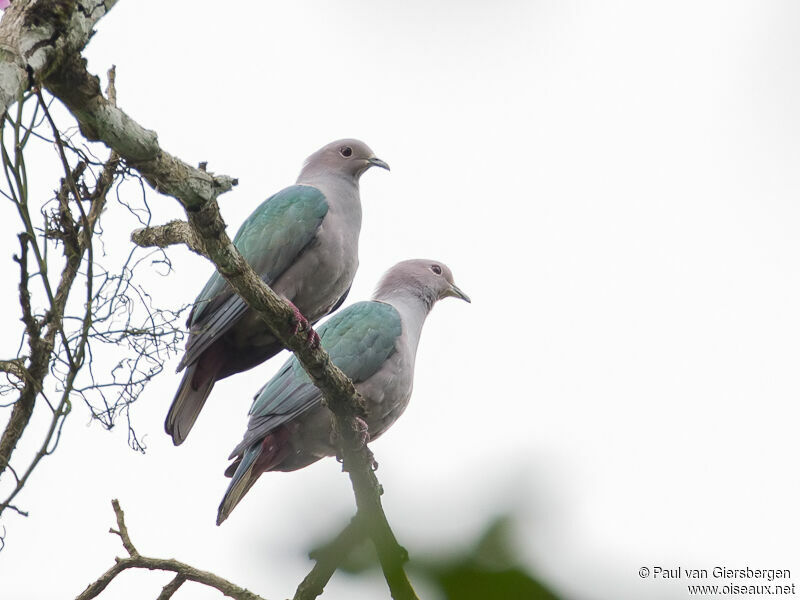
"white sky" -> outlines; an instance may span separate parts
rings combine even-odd
[[[359,137],[392,166],[392,173],[371,171],[362,179],[361,265],[349,300],[367,299],[381,272],[402,258],[428,257],[445,261],[474,304],[446,301],[436,306],[423,333],[412,405],[391,432],[374,443],[386,510],[402,544],[419,554],[472,541],[492,515],[513,509],[527,565],[568,599],[684,599],[686,583],[639,579],[639,566],[789,568],[800,585],[798,439],[800,307],[800,110],[800,5],[779,1],[579,2],[211,2],[123,0],[100,24],[87,52],[93,73],[117,64],[119,103],[137,121],[157,131],[163,148],[191,163],[208,160],[210,170],[239,177],[240,186],[220,200],[231,233],[262,199],[293,181],[306,155],[338,137]],[[277,360],[219,384],[185,446],[173,448],[161,426],[179,379],[169,368],[145,393],[132,415],[150,450],[142,457],[127,448],[123,429],[108,435],[76,405],[57,453],[42,463],[18,501],[32,516],[6,515],[7,547],[0,555],[2,599],[74,598],[124,551],[107,529],[114,522],[109,499],[121,499],[134,542],[143,554],[176,558],[217,573],[270,599],[290,596],[311,565],[303,556],[309,546],[332,535],[354,509],[349,482],[332,459],[297,473],[264,475],[222,528],[213,523],[225,486],[225,457],[241,437],[251,396],[280,365]],[[192,300],[209,273],[209,266],[183,249],[173,249],[174,276],[154,279],[154,292],[173,306]],[[170,577],[139,571],[123,576],[102,597],[107,600],[155,596]],[[384,588],[336,575],[324,598],[382,598]],[[176,201],[150,194],[157,223],[181,216]],[[10,256],[15,229],[9,204],[1,206],[4,257]],[[4,332],[18,327],[15,291],[2,299]],[[219,598],[188,583],[174,598]],[[4,280],[16,282],[15,263],[0,257]],[[125,251],[127,232],[106,242]],[[46,194],[56,183],[52,177],[38,183]]]

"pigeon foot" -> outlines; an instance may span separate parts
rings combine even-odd
[[[370,440],[368,425],[365,420],[360,417],[356,416],[355,419],[356,426],[355,430],[356,438],[356,443],[354,446],[354,450],[359,450],[364,449],[366,452],[368,462],[373,471],[378,469],[378,462],[375,460],[374,455],[367,445]],[[343,463],[343,457],[338,449],[335,457],[338,462],[343,464],[342,470],[347,471]]]
[[[320,345],[320,338],[316,331],[312,327],[309,322],[295,305],[291,302],[289,302],[293,311],[293,317],[291,321],[293,327],[292,334],[295,335],[301,331],[309,331],[307,340],[308,346],[312,349],[317,349]]]

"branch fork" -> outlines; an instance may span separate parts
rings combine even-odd
[[[109,532],[119,536],[128,556],[123,558],[115,557],[115,564],[78,596],[75,600],[90,600],[100,595],[113,580],[122,572],[129,569],[163,570],[177,574],[163,589],[158,599],[167,600],[187,581],[193,581],[216,589],[228,597],[238,600],[265,600],[265,599],[212,573],[200,570],[174,559],[165,559],[153,558],[141,555],[132,543],[124,518],[124,514],[117,499],[113,499],[112,506],[116,516],[117,529],[111,528]]]

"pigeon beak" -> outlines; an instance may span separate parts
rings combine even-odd
[[[373,156],[373,157],[367,159],[368,164],[371,166],[376,166],[390,171],[390,166],[384,161],[378,158]]]
[[[450,284],[450,288],[449,288],[443,293],[443,297],[447,297],[449,296],[461,299],[467,302],[467,303],[471,303],[471,299],[461,290],[454,284]]]

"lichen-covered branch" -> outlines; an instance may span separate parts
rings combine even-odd
[[[115,559],[115,564],[77,596],[75,600],[91,600],[101,594],[114,579],[122,572],[129,569],[137,569],[158,570],[176,573],[176,577],[164,587],[158,598],[163,599],[171,597],[181,584],[187,581],[193,581],[216,589],[228,597],[238,600],[263,600],[265,599],[210,572],[197,569],[185,563],[172,559],[151,558],[140,554],[136,549],[131,540],[124,519],[124,514],[117,499],[111,501],[116,516],[117,528],[109,531],[119,536],[125,549],[128,553],[128,557]]]
[[[26,380],[26,372],[24,366],[25,362],[25,358],[22,357],[9,360],[0,360],[0,371],[7,373],[22,381]]]
[[[184,244],[195,253],[206,256],[200,239],[198,239],[190,225],[186,221],[175,220],[160,226],[157,226],[137,229],[132,232],[131,239],[137,246],[144,247],[155,247],[164,248],[173,245],[180,244]]]
[[[78,121],[82,134],[89,140],[103,142],[125,159],[128,165],[136,169],[156,191],[178,198],[189,211],[199,210],[209,201],[228,191],[237,183],[235,179],[225,176],[216,176],[204,170],[190,166],[160,148],[155,132],[146,129],[133,120],[124,112],[102,95],[98,78],[87,73],[84,59],[76,54],[66,58],[60,68],[44,81],[47,88],[67,106]]]
[[[30,80],[45,76],[55,69],[63,58],[82,50],[88,41],[95,24],[113,7],[117,0],[14,0],[4,13],[0,22],[0,114],[4,113],[28,87]]]

